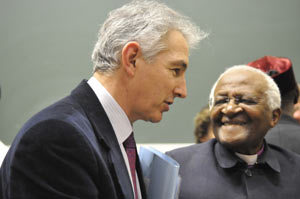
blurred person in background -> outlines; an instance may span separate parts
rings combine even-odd
[[[294,107],[294,111],[293,115],[294,119],[296,119],[300,124],[300,97],[299,95],[298,100]],[[300,85],[298,82],[298,90],[300,94]]]
[[[294,111],[294,107],[298,100],[299,92],[293,69],[291,60],[287,58],[283,57],[265,56],[252,62],[248,63],[248,65],[253,67],[259,69],[272,77],[278,86],[280,90],[281,98],[281,104],[282,114],[280,119],[277,125],[268,132],[266,138],[269,143],[275,144],[282,147],[293,151],[300,154],[300,125],[297,120],[293,118]]]
[[[196,115],[194,119],[194,127],[195,125],[194,132],[195,142],[198,143],[202,143],[214,138],[214,135],[212,129],[210,117],[210,112],[208,104],[207,106],[203,107]]]

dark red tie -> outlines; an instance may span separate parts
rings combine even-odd
[[[136,144],[135,142],[133,133],[131,133],[129,137],[125,140],[123,144],[124,146],[128,157],[130,168],[133,184],[134,185],[135,199],[138,199],[136,181],[136,177],[135,173],[136,167],[135,168],[136,162]]]

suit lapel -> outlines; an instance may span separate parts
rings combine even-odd
[[[106,145],[105,147],[108,148],[108,158],[111,162],[109,166],[115,172],[116,176],[115,180],[120,187],[125,199],[130,199],[134,198],[133,192],[131,184],[126,165],[119,146],[115,133],[109,120],[101,104],[93,91],[84,79],[80,84],[72,93],[76,100],[80,103],[93,127],[95,132],[95,135],[98,139],[99,144]],[[110,175],[115,176],[114,173]]]

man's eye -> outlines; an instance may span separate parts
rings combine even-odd
[[[215,105],[227,103],[229,100],[226,98],[222,99],[219,99],[215,101]]]
[[[180,68],[174,68],[172,69],[171,69],[174,75],[177,76],[180,74],[181,70]]]
[[[237,99],[237,103],[241,103],[250,104],[248,105],[256,104],[256,102],[254,100],[250,99],[244,99],[240,98],[242,99]]]

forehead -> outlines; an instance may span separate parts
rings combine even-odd
[[[189,50],[188,44],[181,32],[175,30],[171,30],[164,36],[163,41],[165,44],[167,48],[167,49],[159,53],[157,57],[159,58],[164,57],[164,59],[169,59],[170,61],[179,60],[180,60],[188,64],[188,60]]]
[[[224,75],[219,81],[215,89],[215,95],[219,93],[229,93],[246,94],[257,95],[261,95],[265,92],[267,83],[263,76],[260,74],[255,72],[242,69],[238,70],[231,71],[225,74]]]
[[[168,31],[164,38],[164,40],[168,46],[169,48],[173,48],[177,49],[180,48],[184,50],[184,51],[188,51],[188,44],[185,38],[182,33],[176,30],[172,30]]]

